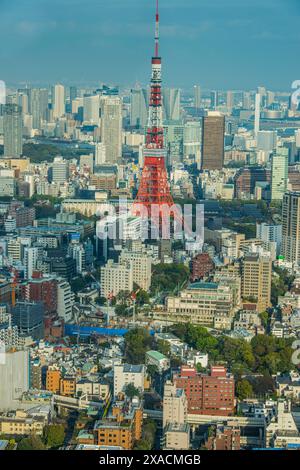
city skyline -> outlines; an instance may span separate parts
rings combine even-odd
[[[2,4],[2,17],[0,39],[5,46],[0,53],[2,79],[10,85],[14,83],[47,84],[56,82],[77,83],[106,82],[129,86],[136,82],[147,83],[149,76],[149,60],[144,51],[151,52],[153,29],[148,20],[154,4],[149,1],[141,3],[135,0],[107,2],[90,0],[84,3],[65,0],[57,2],[31,0],[24,5],[16,5],[15,0],[9,3],[4,0]],[[300,8],[295,0],[267,0],[250,2],[239,2],[232,0],[225,5],[219,0],[190,0],[183,4],[177,0],[171,4],[161,0],[161,48],[164,59],[165,85],[189,88],[198,82],[203,88],[236,89],[252,89],[262,83],[271,89],[289,90],[298,73],[295,51],[300,38],[297,28],[300,16]]]

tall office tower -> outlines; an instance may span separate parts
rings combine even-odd
[[[297,129],[295,132],[295,138],[296,146],[299,150],[300,146],[300,129]]]
[[[201,168],[209,170],[219,169],[223,169],[224,159],[224,145],[225,123],[225,117],[220,113],[216,111],[211,111],[213,112],[208,112],[207,116],[202,118],[202,155]]]
[[[261,101],[261,96],[258,92],[255,96],[255,114],[254,131],[256,137],[260,129],[260,119]]]
[[[167,121],[176,121],[180,120],[180,89],[163,88],[162,92],[163,114],[163,119]]]
[[[84,121],[92,124],[99,125],[100,119],[100,96],[98,95],[85,95],[83,99],[84,115]]]
[[[72,105],[72,102],[76,99],[78,95],[78,91],[76,86],[71,86],[70,89],[70,102]]]
[[[261,86],[257,87],[257,92],[260,96],[261,97],[260,102],[262,108],[264,108],[266,104],[267,91],[265,87],[264,86]]]
[[[105,145],[101,142],[95,144],[95,166],[98,166],[104,164],[106,161],[106,152]]]
[[[197,165],[200,169],[201,143],[201,125],[200,121],[191,121],[184,124],[184,148],[183,150],[184,154],[184,158],[193,158]]]
[[[243,108],[247,110],[251,109],[251,96],[250,92],[243,92]]]
[[[286,192],[283,198],[282,215],[282,254],[287,262],[294,262],[300,266],[300,192]]]
[[[22,109],[22,114],[28,114],[29,112],[29,95],[30,89],[22,91],[20,90],[17,92],[15,104],[18,104]]]
[[[211,108],[212,110],[216,110],[216,109],[218,105],[218,91],[214,91],[216,90],[212,91],[211,92],[210,96],[211,100]]]
[[[100,99],[101,134],[101,140],[105,146],[106,152],[106,163],[115,163],[121,160],[122,156],[122,100],[117,96],[102,96]]]
[[[67,161],[66,161],[61,157],[55,157],[52,166],[52,182],[57,183],[63,184],[64,183],[68,180],[69,174],[69,166]]]
[[[257,305],[257,311],[261,313],[271,306],[271,290],[272,268],[272,262],[269,256],[261,256],[258,254],[249,254],[242,260],[242,296],[245,301],[254,301]]]
[[[130,125],[139,128],[145,128],[147,124],[148,114],[148,94],[146,89],[132,89],[130,97],[131,101],[130,116]]]
[[[234,95],[232,91],[230,90],[228,91],[227,92],[227,97],[226,95],[227,103],[227,109],[230,113],[232,111],[234,104]]]
[[[267,107],[271,106],[274,103],[275,99],[275,93],[271,91],[267,91],[267,95],[266,102]]]
[[[43,302],[19,302],[13,307],[12,312],[12,319],[13,325],[18,326],[19,332],[22,335],[27,336],[31,336],[35,340],[39,340],[43,338],[44,334],[44,306]]]
[[[184,130],[184,125],[180,123],[172,122],[166,122],[164,126],[164,132],[165,144],[167,151],[167,161],[169,166],[171,166],[175,163],[183,162],[183,152]]]
[[[32,116],[32,127],[35,129],[40,129],[41,127],[42,121],[46,121],[47,117],[48,105],[48,91],[49,90],[45,89],[34,88],[29,91],[29,111]]]
[[[22,154],[22,150],[23,146],[22,139],[23,126],[22,119],[22,110],[20,106],[16,104],[9,103],[4,106],[4,156],[6,157],[19,158]]]
[[[198,85],[194,85],[194,106],[196,109],[200,109],[201,107],[201,87]]]
[[[65,90],[64,86],[60,84],[56,84],[52,89],[52,100],[53,118],[56,119],[62,117],[65,113]]]
[[[152,70],[150,100],[149,111],[148,126],[144,151],[144,166],[138,192],[133,209],[138,213],[140,204],[147,209],[149,217],[152,204],[159,206],[159,211],[161,216],[163,206],[173,206],[173,199],[170,192],[167,173],[165,165],[166,152],[164,146],[164,135],[162,113],[161,74],[161,58],[159,55],[159,23],[158,0],[157,0],[155,38],[155,53],[152,59]]]
[[[272,158],[271,187],[271,197],[272,201],[275,200],[282,200],[285,193],[287,189],[288,171],[288,157],[289,153],[287,148],[283,147],[278,147],[275,153]]]
[[[276,149],[277,145],[277,131],[259,131],[257,134],[257,149],[266,152],[271,152]]]

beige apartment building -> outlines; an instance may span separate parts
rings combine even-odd
[[[169,381],[167,381],[164,388],[163,409],[163,429],[168,423],[175,424],[185,424],[187,417],[187,411],[188,407],[187,400],[185,393],[183,389],[177,389],[175,384]]]
[[[261,256],[257,254],[250,254],[244,258],[242,265],[242,296],[244,300],[248,300],[257,303],[257,311],[260,313],[264,311],[271,306],[271,289],[272,267],[272,263],[270,258],[266,256]]]
[[[132,268],[133,278],[133,282],[137,284],[140,288],[146,291],[150,290],[151,282],[151,270],[152,264],[151,257],[146,253],[123,250],[120,257],[120,262],[129,262]]]
[[[118,293],[122,291],[126,291],[131,292],[133,289],[133,272],[131,264],[127,262],[121,263],[115,263],[111,260],[108,260],[107,264],[101,268],[100,280],[101,286],[101,296],[107,297],[111,294],[114,296],[118,295]]]
[[[236,296],[231,286],[210,282],[199,282],[191,284],[187,289],[180,292],[179,296],[169,296],[167,299],[167,312],[168,320],[204,325],[214,325],[222,328],[230,326],[231,321],[235,311],[234,299]]]

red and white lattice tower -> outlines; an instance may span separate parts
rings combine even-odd
[[[151,208],[153,205],[157,206],[161,209],[166,206],[170,207],[174,204],[169,185],[165,162],[166,158],[166,151],[164,147],[164,137],[162,111],[161,72],[161,58],[159,55],[159,19],[158,0],[157,0],[156,11],[155,44],[155,53],[152,59],[152,71],[149,110],[148,122],[146,138],[146,143],[144,149],[144,164],[138,192],[133,207],[134,212],[138,213],[138,206],[142,205],[147,209],[149,218],[151,214]]]

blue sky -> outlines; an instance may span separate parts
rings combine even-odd
[[[69,83],[106,82],[123,86],[132,85],[137,81],[146,85],[150,74],[150,57],[153,50],[154,12],[155,0],[0,0],[0,78],[10,83],[22,82],[47,84],[58,81]],[[300,0],[161,0],[161,52],[163,57],[164,81],[167,85],[187,88],[198,82],[205,88],[231,89],[250,89],[262,84],[272,89],[289,90],[293,80],[300,79]]]

